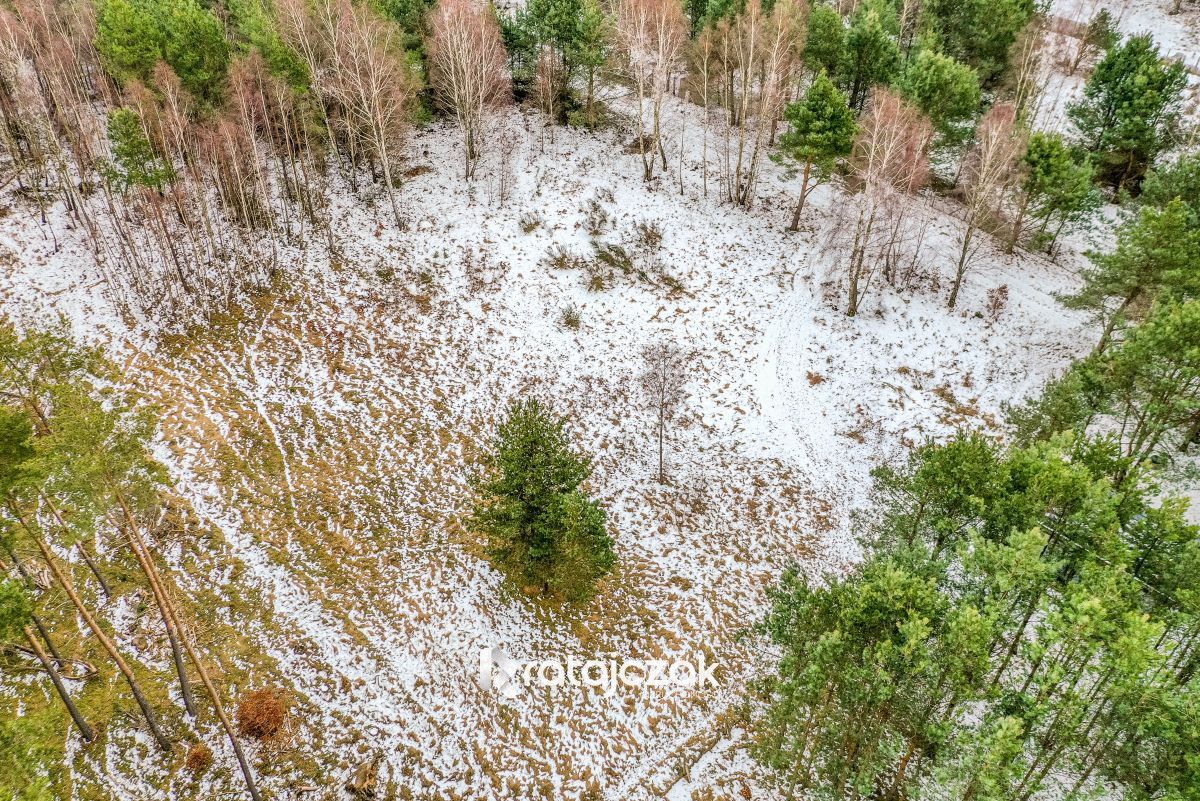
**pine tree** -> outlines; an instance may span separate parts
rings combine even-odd
[[[157,14],[153,13],[153,7],[143,0],[103,0],[97,7],[97,29],[96,46],[106,70],[121,83],[137,80],[148,83],[155,64],[162,58],[165,45],[165,32]]]
[[[790,569],[770,593],[771,609],[762,627],[782,652],[778,672],[765,683],[767,707],[757,726],[755,754],[778,773],[788,793],[835,799],[869,795],[888,798],[919,797],[1029,801],[1054,774],[1069,779],[1078,791],[1094,772],[1119,782],[1124,790],[1188,786],[1196,767],[1173,755],[1194,740],[1194,705],[1172,705],[1169,699],[1187,697],[1191,673],[1168,670],[1191,657],[1178,643],[1200,641],[1189,589],[1177,594],[1174,583],[1196,587],[1188,567],[1200,563],[1200,529],[1184,521],[1186,502],[1157,499],[1159,491],[1111,439],[1090,440],[1063,435],[1029,447],[1003,451],[979,436],[961,435],[948,444],[922,447],[904,469],[878,471],[874,501],[857,519],[867,555],[858,569],[812,582]]]
[[[570,86],[585,57],[595,54],[599,32],[596,15],[586,12],[585,0],[530,0],[519,19],[527,29],[527,38],[549,52],[553,62],[547,78],[555,120],[559,122],[566,122],[573,105]],[[533,63],[537,63],[537,54],[533,53]]]
[[[415,42],[419,43],[421,35],[426,30],[426,18],[435,5],[435,0],[372,0],[372,4],[385,16],[398,24],[406,32],[414,37]]]
[[[107,129],[114,161],[103,169],[106,178],[122,192],[136,186],[151,188],[158,192],[175,179],[174,171],[169,163],[159,155],[145,133],[141,119],[135,110],[125,107],[112,110],[109,115]]]
[[[1108,51],[1088,80],[1082,98],[1068,108],[1068,115],[1077,130],[1081,143],[1094,155],[1100,177],[1114,187],[1136,189],[1153,160],[1170,144],[1170,136],[1180,117],[1186,75],[1183,65],[1177,62],[1164,63],[1157,46],[1149,35],[1133,37]]]
[[[1098,209],[1102,200],[1093,183],[1094,172],[1090,161],[1080,159],[1059,133],[1035,132],[1030,138],[1022,163],[1022,179],[1019,187],[1016,204],[1017,211],[1008,240],[1008,252],[1012,252],[1023,234],[1025,223],[1031,219],[1039,224],[1036,234],[1037,242],[1052,248],[1061,234],[1086,222]]]
[[[1127,454],[1136,466],[1152,456],[1172,433],[1187,429],[1200,411],[1200,301],[1194,300],[1180,303],[1168,301],[1159,304],[1144,322],[1133,329],[1125,340],[1106,354],[1106,382],[1109,388],[1110,410],[1120,422],[1120,436]]]
[[[31,626],[33,615],[32,602],[21,585],[15,580],[0,581],[0,642],[10,641],[18,637],[22,638],[37,658],[42,668],[50,678],[57,694],[79,731],[85,743],[91,743],[95,738],[95,733],[71,698],[54,662],[50,660]]]
[[[165,752],[170,752],[171,744],[161,729],[157,715],[150,706],[132,669],[76,590],[73,583],[47,544],[46,533],[34,517],[34,511],[45,496],[41,489],[41,476],[35,461],[35,454],[29,443],[32,426],[22,415],[8,413],[0,416],[0,422],[5,428],[0,434],[0,463],[7,467],[0,476],[0,499],[4,504],[6,516],[35,544],[52,574],[82,618],[123,675],[159,748]],[[56,520],[56,527],[60,530],[65,527]]]
[[[1089,254],[1093,267],[1083,273],[1085,285],[1079,293],[1066,299],[1068,306],[1093,310],[1106,322],[1096,351],[1103,351],[1110,343],[1113,336],[1139,307],[1147,307],[1162,294],[1178,299],[1200,298],[1200,274],[1193,268],[1200,258],[1200,232],[1191,227],[1188,205],[1176,198],[1161,209],[1145,206],[1118,228],[1116,248],[1111,252]],[[1111,301],[1118,301],[1116,309],[1108,309]]]
[[[574,59],[586,73],[586,88],[585,92],[583,122],[588,127],[595,127],[597,123],[595,88],[597,72],[608,60],[610,53],[610,40],[612,23],[597,0],[582,0],[578,22],[578,33],[574,46]]]
[[[689,22],[690,37],[694,38],[698,36],[704,25],[708,4],[707,0],[684,0],[683,5],[685,13]]]
[[[164,60],[170,65],[185,87],[195,98],[212,105],[220,99],[229,61],[229,53],[222,26],[210,11],[193,0],[103,0],[98,9],[96,47],[107,70],[122,84],[135,80],[150,85],[154,68],[158,61]]]
[[[829,75],[836,75],[843,61],[846,44],[846,28],[842,18],[836,9],[826,3],[822,2],[813,5],[809,16],[807,38],[804,53],[807,67],[815,73],[823,71]]]
[[[1105,53],[1120,41],[1120,35],[1117,23],[1108,9],[1101,9],[1089,22],[1078,42],[1076,52],[1068,67],[1068,73],[1074,75],[1083,63],[1099,53]]]
[[[309,91],[311,79],[307,65],[298,53],[286,44],[279,30],[278,23],[266,5],[266,0],[226,0],[225,5],[230,13],[237,31],[244,40],[244,50],[257,50],[262,56],[271,74],[282,79],[296,92],[303,93]]]
[[[1005,421],[1010,429],[1013,442],[1023,447],[1038,441],[1044,441],[1064,431],[1083,432],[1087,430],[1106,401],[1108,390],[1098,358],[1090,357],[1074,363],[1060,376],[1048,382],[1038,394],[1020,403],[1011,403],[1004,406]]]
[[[125,678],[159,747],[168,752],[171,748],[131,666],[80,595],[48,542],[52,536],[61,546],[103,527],[120,532],[144,575],[161,614],[188,714],[197,715],[183,658],[185,653],[197,672],[232,747],[252,800],[261,801],[255,777],[203,660],[185,632],[167,573],[158,569],[141,521],[158,511],[166,471],[148,455],[154,424],[148,413],[130,410],[125,395],[113,389],[97,390],[92,373],[112,372],[95,351],[75,349],[56,335],[35,334],[24,339],[6,326],[0,327],[0,391],[24,400],[23,407],[37,410],[41,424],[36,435],[26,412],[9,406],[0,418],[0,496],[7,519],[38,549],[47,567],[78,613]]]
[[[801,191],[788,231],[798,230],[800,217],[808,194],[814,186],[828,180],[838,159],[850,155],[857,127],[846,95],[839,91],[823,71],[817,77],[802,100],[789,104],[784,111],[784,118],[789,124],[789,130],[779,138],[780,156],[802,167]]]
[[[593,590],[595,581],[609,571],[613,563],[612,541],[606,531],[604,512],[578,490],[591,473],[590,459],[575,453],[565,430],[565,420],[553,416],[536,400],[513,401],[499,426],[482,473],[473,480],[478,499],[468,526],[485,537],[487,546],[497,565],[520,583],[571,601],[585,600]]]
[[[0,719],[0,795],[22,801],[58,801],[63,796],[52,786],[52,779],[61,771],[63,759],[61,750],[56,751],[46,744],[58,739],[59,720],[57,715],[48,709],[36,710],[16,699],[6,699]]]
[[[978,110],[981,95],[978,77],[973,69],[949,57],[928,49],[922,49],[908,61],[897,79],[897,90],[927,115],[940,134],[947,140],[959,140],[970,132],[969,124]]]
[[[863,108],[871,89],[876,85],[890,83],[900,67],[901,53],[893,32],[898,29],[898,22],[891,6],[884,3],[864,3],[854,15],[853,23],[846,36],[846,46],[839,74],[842,86],[848,94],[851,107],[858,110]]]
[[[1020,777],[1018,771],[1025,742],[1025,728],[1021,719],[1010,715],[993,720],[963,748],[963,758],[944,771],[942,785],[955,788],[953,797],[966,801],[998,801],[1011,798]]]
[[[1136,200],[1139,204],[1162,208],[1172,201],[1177,199],[1186,204],[1188,213],[1188,227],[1194,230],[1200,229],[1200,151],[1183,154],[1173,162],[1157,167],[1148,174],[1141,188],[1141,193]]]
[[[1006,64],[1008,51],[1022,29],[1037,12],[1037,3],[1033,0],[926,0],[922,5],[922,24],[924,29],[935,36],[943,52],[975,68],[983,85],[989,85],[1002,75]]]

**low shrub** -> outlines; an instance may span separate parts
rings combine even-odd
[[[284,725],[287,715],[286,697],[282,690],[271,688],[249,691],[240,699],[237,710],[238,735],[259,740],[266,740],[278,734]]]

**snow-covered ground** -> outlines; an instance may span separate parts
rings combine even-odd
[[[258,298],[239,320],[157,346],[119,324],[90,271],[82,245],[63,229],[60,252],[20,215],[5,220],[2,243],[17,257],[4,276],[5,309],[64,310],[81,336],[104,335],[163,411],[163,454],[198,513],[220,526],[241,581],[260,589],[272,613],[259,636],[301,699],[304,737],[321,763],[342,773],[377,750],[395,781],[454,797],[504,797],[514,787],[544,786],[548,798],[582,793],[591,781],[608,799],[649,797],[676,785],[679,770],[721,739],[726,744],[697,764],[713,780],[741,765],[731,709],[767,656],[739,636],[764,612],[765,588],[789,562],[815,573],[847,565],[857,554],[848,513],[865,498],[871,467],[961,425],[994,430],[1000,402],[1027,395],[1089,345],[1095,333],[1052,298],[1074,284],[1072,269],[1026,254],[1007,258],[990,249],[968,280],[957,312],[946,311],[946,278],[909,293],[875,290],[857,318],[846,318],[835,255],[823,253],[816,235],[784,231],[796,186],[771,164],[758,208],[742,212],[700,193],[699,142],[689,141],[682,196],[675,176],[644,186],[636,156],[621,154],[623,132],[558,131],[546,142],[538,118],[514,110],[504,120],[518,139],[515,189],[502,209],[486,166],[474,186],[460,179],[455,131],[430,129],[413,142],[414,164],[431,167],[402,190],[403,232],[347,192],[336,195],[333,213],[341,254],[332,264],[317,248],[298,256],[287,290]],[[466,475],[506,401],[525,392],[540,395],[570,417],[581,448],[597,456],[592,488],[610,514],[621,566],[588,611],[548,613],[508,591],[458,523],[467,506]],[[519,658],[613,653],[634,657],[689,657],[701,650],[720,662],[718,691],[656,690],[605,697],[580,691],[506,701],[476,685],[477,649],[495,643]],[[685,412],[669,443],[669,487],[655,483],[650,410],[638,393],[639,348],[662,337],[680,342],[697,353]],[[591,256],[587,217],[593,199],[611,220],[597,239],[625,245],[651,280],[617,275],[604,290],[591,291],[582,269],[556,270],[545,262],[552,245]],[[923,268],[948,277],[958,222],[937,217]],[[806,226],[820,228],[840,190],[818,190]],[[988,289],[1008,285],[1010,304],[994,322],[983,315]],[[635,223],[657,223],[664,235],[654,252],[635,243]],[[578,331],[559,323],[569,305],[581,314]],[[543,221],[526,234],[519,219],[532,211]]]
[[[1098,331],[1053,297],[1074,287],[1088,236],[1069,242],[1057,261],[985,245],[953,313],[944,306],[961,224],[938,202],[916,289],[874,288],[857,318],[846,317],[839,263],[819,236],[842,195],[828,186],[814,193],[801,233],[785,232],[797,183],[768,163],[756,207],[746,212],[721,203],[715,165],[703,196],[697,109],[673,102],[667,112],[670,170],[654,185],[643,184],[628,130],[546,132],[538,116],[513,109],[499,123],[515,140],[512,189],[501,207],[495,147],[473,184],[461,180],[456,131],[441,126],[420,132],[410,146],[412,175],[399,194],[405,229],[395,227],[385,204],[340,188],[330,197],[337,256],[318,246],[291,250],[291,268],[278,287],[206,327],[155,341],[141,327],[127,328],[109,301],[80,236],[56,217],[55,242],[16,200],[0,223],[0,301],[6,314],[29,320],[64,314],[80,338],[102,341],[162,411],[160,454],[199,515],[220,530],[213,544],[223,564],[202,582],[216,597],[256,598],[252,610],[229,603],[214,616],[244,631],[278,666],[248,682],[282,681],[294,692],[296,731],[283,751],[258,751],[256,763],[279,798],[309,787],[315,774],[333,788],[373,755],[404,798],[687,798],[706,787],[772,798],[746,747],[737,708],[747,681],[771,662],[758,640],[741,636],[763,615],[767,587],[789,563],[813,574],[845,568],[858,555],[849,513],[868,497],[870,468],[963,426],[997,433],[1001,402],[1023,398],[1092,345]],[[509,398],[534,393],[568,416],[580,447],[597,458],[590,489],[606,508],[619,553],[618,569],[586,610],[548,610],[507,588],[460,523],[470,501],[466,480]],[[622,657],[716,659],[720,689],[529,692],[509,701],[476,682],[477,651],[495,644],[517,658]],[[661,338],[679,342],[696,353],[684,411],[668,445],[669,486],[656,483],[651,414],[636,385],[640,348]],[[603,289],[590,288],[584,269],[551,267],[546,254],[556,246],[590,259],[594,240],[624,245],[647,277],[613,275]],[[205,785],[209,792],[238,792],[229,756],[212,736],[223,767]],[[135,770],[118,777],[123,798],[163,796]],[[988,293],[1005,285],[1010,302],[994,320],[986,311]],[[638,244],[638,222],[661,228],[660,248]],[[681,193],[676,169],[681,132],[686,134]],[[581,316],[577,331],[560,323],[569,306]],[[541,222],[526,233],[521,219],[535,213]],[[609,222],[589,232],[598,207]]]
[[[1051,0],[1051,14],[1085,23],[1102,9],[1108,10],[1118,22],[1118,28],[1125,35],[1151,34],[1165,54],[1181,58],[1194,72],[1200,69],[1200,7],[1185,1],[1179,14],[1171,13],[1176,0]]]

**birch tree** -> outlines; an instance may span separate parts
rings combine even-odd
[[[831,242],[846,259],[847,289],[847,316],[855,316],[877,272],[895,265],[905,239],[914,194],[928,183],[930,172],[927,150],[932,134],[932,124],[916,108],[891,91],[879,87],[873,91],[866,115],[860,124],[851,157],[853,195],[849,202],[841,204],[830,237]]]
[[[678,414],[680,406],[686,396],[686,388],[690,368],[691,356],[680,346],[667,342],[658,342],[645,346],[641,351],[643,370],[639,377],[639,383],[654,412],[658,454],[658,482],[667,483],[665,468],[665,441],[668,429]]]
[[[673,74],[679,65],[687,37],[687,24],[681,4],[675,0],[620,0],[617,6],[616,29],[618,46],[626,73],[633,82],[638,98],[638,124],[639,150],[643,166],[643,179],[648,182],[653,178],[656,149],[661,157],[663,171],[667,168],[666,156],[661,137],[661,115],[663,102]],[[651,119],[651,133],[647,135],[645,117],[648,102]]]
[[[805,5],[799,0],[777,0],[767,12],[759,0],[750,0],[738,14],[717,23],[717,53],[725,78],[723,93],[727,110],[723,158],[725,193],[728,201],[745,208],[752,206],[764,152],[786,105],[786,99],[802,67],[801,54],[805,37]]]
[[[977,127],[975,145],[962,172],[961,183],[965,214],[963,234],[956,267],[955,276],[948,303],[950,310],[955,308],[964,278],[980,246],[977,240],[981,227],[999,207],[1020,177],[1017,169],[1026,147],[1026,138],[1017,124],[1016,107],[1009,103],[999,103],[992,107]]]
[[[510,88],[505,68],[506,56],[498,25],[490,8],[478,0],[441,0],[431,15],[427,58],[429,64],[430,84],[439,103],[455,116],[462,131],[464,150],[464,176],[469,179],[473,177],[490,113],[509,98]]]
[[[340,133],[351,164],[365,157],[374,169],[378,165],[394,221],[402,224],[395,196],[395,165],[406,138],[412,115],[411,106],[416,90],[416,80],[404,60],[402,31],[366,4],[345,0],[319,0],[311,7],[301,0],[279,0],[281,33],[306,63],[319,96],[335,153],[341,153],[335,133]]]

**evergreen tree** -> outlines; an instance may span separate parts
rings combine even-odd
[[[260,52],[271,74],[281,78],[296,92],[305,92],[309,89],[311,78],[307,65],[297,52],[285,42],[279,32],[277,23],[266,4],[266,0],[225,0],[225,5],[230,13],[237,31],[244,40],[244,50],[254,49]]]
[[[886,3],[863,3],[854,15],[853,22],[846,36],[846,46],[839,74],[842,86],[848,92],[851,108],[862,110],[872,87],[878,84],[889,84],[900,67],[901,55],[894,31],[898,30],[898,21],[894,9]]]
[[[1187,206],[1189,229],[1200,229],[1200,152],[1183,153],[1175,162],[1157,167],[1148,174],[1141,188],[1141,193],[1137,199],[1140,204],[1163,208],[1173,200],[1180,200]]]
[[[587,70],[589,95],[585,102],[585,118],[591,125],[595,71],[604,63],[607,55],[609,22],[599,3],[594,0],[532,0],[502,25],[502,34],[510,55],[517,98],[530,90],[538,68],[539,48],[545,48],[552,56],[552,64],[546,76],[556,119],[561,122],[579,118],[573,113],[577,105],[570,91],[572,82],[582,68]]]
[[[1081,142],[1094,156],[1100,177],[1114,187],[1136,189],[1155,158],[1168,147],[1171,135],[1179,119],[1186,76],[1183,65],[1177,62],[1165,63],[1151,37],[1144,35],[1133,37],[1108,51],[1088,80],[1082,98],[1068,108],[1068,115],[1078,132]]]
[[[970,133],[972,121],[978,109],[981,95],[978,77],[973,69],[949,57],[928,49],[922,49],[907,62],[897,81],[897,90],[927,115],[940,134],[948,140],[960,140]]]
[[[1116,20],[1107,9],[1101,9],[1089,22],[1078,42],[1076,53],[1068,68],[1068,72],[1073,75],[1086,60],[1099,53],[1105,53],[1120,41],[1120,35]]]
[[[1083,432],[1089,428],[1099,410],[1107,400],[1107,386],[1099,369],[1100,360],[1094,356],[1076,362],[1062,375],[1048,382],[1037,395],[1022,402],[1004,405],[1005,420],[1009,427],[1014,443],[1023,446],[1042,441],[1068,430]]]
[[[704,26],[708,4],[708,0],[683,0],[684,9],[690,25],[690,36],[693,38],[697,36]]]
[[[742,12],[745,6],[745,0],[708,0],[705,4],[704,19],[702,27],[714,25],[723,20],[728,20]],[[763,10],[768,11],[768,4],[762,3]]]
[[[85,719],[70,695],[58,671],[58,666],[50,659],[31,625],[34,620],[33,603],[19,582],[11,580],[0,581],[0,642],[22,640],[39,661],[42,670],[49,676],[57,694],[80,733],[85,743],[91,743],[95,738],[95,732]]]
[[[1094,170],[1089,160],[1079,158],[1058,133],[1035,132],[1030,138],[1022,163],[1023,178],[1017,197],[1017,213],[1008,242],[1008,249],[1011,253],[1021,237],[1026,222],[1031,219],[1038,224],[1036,239],[1037,245],[1052,248],[1062,233],[1082,224],[1098,211],[1102,198],[1093,185]]]
[[[846,29],[842,18],[836,9],[826,3],[822,2],[814,5],[811,10],[808,21],[808,28],[804,56],[809,69],[816,73],[822,71],[830,75],[836,75],[843,61],[846,44]]]
[[[922,26],[928,32],[934,35],[943,52],[974,68],[983,84],[990,85],[1003,74],[1009,49],[1022,29],[1037,12],[1037,3],[1033,0],[926,0],[922,5]]]
[[[165,45],[165,32],[158,16],[151,5],[143,0],[105,0],[97,4],[97,31],[96,46],[106,70],[122,84],[136,79],[148,84],[154,65],[162,59]]]
[[[222,26],[213,14],[194,0],[103,0],[98,9],[96,46],[106,69],[121,83],[137,80],[149,84],[154,66],[161,60],[169,64],[189,93],[210,105],[220,100],[228,66],[229,54]]]
[[[1112,252],[1088,254],[1094,267],[1083,273],[1085,285],[1079,293],[1066,299],[1068,306],[1093,310],[1106,322],[1097,350],[1102,351],[1109,345],[1115,332],[1127,323],[1131,315],[1140,308],[1146,308],[1161,295],[1179,299],[1200,297],[1200,273],[1194,268],[1200,257],[1200,232],[1191,227],[1188,207],[1183,200],[1173,200],[1161,209],[1145,206],[1118,229],[1116,247]],[[1115,309],[1108,309],[1111,301],[1119,303]]]
[[[531,586],[571,601],[587,599],[596,581],[611,569],[614,559],[612,541],[605,529],[605,515],[595,502],[586,498],[578,489],[591,473],[590,460],[574,452],[561,419],[555,418],[534,399],[512,403],[496,434],[482,474],[473,481],[479,499],[468,525],[486,538],[488,549],[498,566],[524,586]]]
[[[132,109],[123,107],[110,111],[107,129],[114,159],[114,163],[105,166],[103,170],[105,177],[123,192],[134,186],[151,188],[159,192],[176,177],[170,164],[160,157],[145,134],[140,116]]]
[[[48,709],[36,710],[16,699],[0,701],[0,796],[25,801],[57,801],[62,797],[52,789],[52,782],[61,774],[63,757],[46,744],[57,739],[58,720]]]
[[[795,164],[802,165],[801,192],[788,230],[798,230],[800,217],[808,194],[812,187],[829,179],[837,159],[848,155],[852,149],[856,128],[854,115],[849,107],[846,95],[839,91],[823,71],[813,83],[802,100],[789,104],[784,110],[784,118],[789,124],[789,130],[779,138],[780,155]]]
[[[383,15],[393,20],[411,37],[411,41],[406,44],[419,47],[422,35],[426,29],[426,18],[435,5],[435,0],[371,0]]]
[[[537,61],[538,39],[526,8],[517,9],[512,15],[501,15],[499,19],[502,39],[508,54],[509,71],[512,77],[514,99],[518,101],[527,98],[535,82]]]
[[[229,62],[229,53],[222,26],[213,14],[195,0],[172,0],[165,6],[162,21],[167,34],[163,51],[164,58],[176,73],[184,87],[195,97],[205,103],[214,104],[221,98]]]
[[[878,470],[874,502],[857,519],[868,556],[858,569],[812,583],[792,569],[770,593],[771,609],[761,629],[781,648],[779,671],[764,684],[768,705],[757,727],[755,754],[778,773],[789,793],[829,799],[922,797],[1029,801],[1056,774],[1082,788],[1095,772],[1118,782],[1134,796],[1145,787],[1184,787],[1196,779],[1196,764],[1174,755],[1195,740],[1195,707],[1170,700],[1189,696],[1190,673],[1172,671],[1200,638],[1187,590],[1175,591],[1176,576],[1193,589],[1198,580],[1167,565],[1200,563],[1200,530],[1184,521],[1185,502],[1158,500],[1159,490],[1111,439],[1090,440],[1066,435],[1007,452],[973,434],[919,449],[905,468]],[[1144,749],[1142,774],[1136,769],[1138,748]]]
[[[1151,457],[1172,433],[1190,429],[1200,410],[1200,301],[1192,300],[1182,303],[1167,301],[1159,304],[1145,321],[1133,329],[1125,340],[1109,352],[1106,362],[1109,410],[1121,422],[1120,433],[1126,454],[1136,465]]]
[[[989,722],[977,735],[971,736],[962,749],[960,758],[938,772],[941,786],[953,789],[953,797],[968,801],[1001,801],[1012,798],[1020,777],[1018,769],[1025,742],[1025,726],[1021,719],[1013,716],[1003,716]]]
[[[577,36],[573,48],[573,59],[586,74],[586,86],[582,122],[588,127],[594,127],[597,122],[595,106],[595,84],[597,72],[609,59],[610,21],[597,0],[581,0]]]

